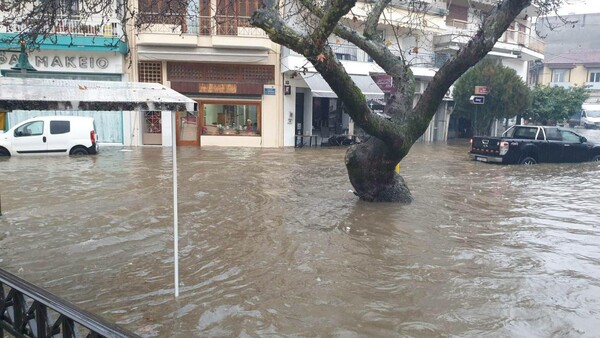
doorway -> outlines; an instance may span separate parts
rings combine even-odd
[[[295,134],[297,135],[301,135],[303,134],[304,114],[304,93],[298,93],[297,91],[296,95],[295,110]]]

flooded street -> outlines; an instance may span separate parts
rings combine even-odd
[[[180,298],[173,298],[173,230],[171,149],[103,147],[97,157],[45,157],[0,159],[0,190],[3,214],[0,218],[0,267],[144,337],[319,336],[357,337],[372,336],[442,337],[446,336],[561,337],[597,337],[600,320],[600,167],[596,164],[542,164],[528,167],[492,165],[468,160],[468,140],[442,144],[416,144],[400,166],[416,201],[411,205],[361,203],[354,195],[343,164],[345,148],[259,149],[235,148],[179,148]],[[600,131],[577,130],[592,140],[600,142]]]

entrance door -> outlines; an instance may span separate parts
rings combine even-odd
[[[162,145],[162,128],[161,115],[162,115],[160,111],[149,111],[143,112],[142,131],[142,145]]]
[[[176,120],[177,122],[176,129],[177,137],[176,141],[178,146],[200,146],[200,130],[204,129],[200,120],[198,112],[178,112]]]
[[[303,134],[304,112],[304,93],[298,93],[297,91],[296,95],[295,110],[295,134],[297,135],[301,135]]]

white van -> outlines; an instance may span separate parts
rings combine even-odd
[[[585,104],[582,106],[581,123],[586,129],[600,128],[600,105],[594,105]]]
[[[26,120],[18,124],[4,133],[0,132],[0,156],[5,156],[35,154],[59,154],[80,155],[95,154],[98,152],[97,135],[95,128],[94,119],[90,117],[68,116],[44,116]]]

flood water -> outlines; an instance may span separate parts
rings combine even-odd
[[[320,336],[355,337],[373,336],[442,337],[446,336],[545,337],[598,337],[600,322],[600,166],[591,163],[502,166],[469,161],[467,141],[457,141],[446,144],[416,144],[400,167],[416,201],[410,205],[361,203],[352,193],[343,163],[345,148],[259,149],[231,148],[179,148],[179,170],[180,298],[173,298],[173,221],[170,149],[103,147],[99,156],[14,158],[0,160],[0,188],[3,215],[0,219],[0,267],[144,337]],[[600,142],[600,131],[589,131],[587,136]]]

